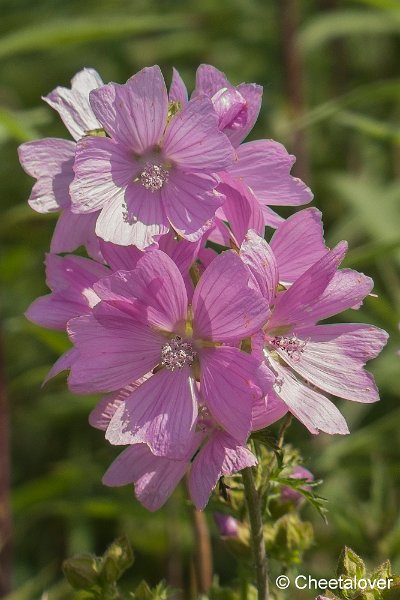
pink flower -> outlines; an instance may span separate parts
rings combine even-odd
[[[198,97],[173,116],[168,115],[169,107],[167,91],[160,69],[156,66],[143,69],[123,85],[109,84],[90,93],[90,102],[94,113],[110,137],[92,137],[81,140],[78,144],[74,167],[75,178],[71,186],[74,213],[90,213],[101,210],[96,226],[97,235],[108,241],[122,245],[133,244],[143,249],[152,243],[172,225],[182,236],[193,241],[201,237],[223,199],[213,191],[219,182],[215,173],[229,166],[232,159],[232,147],[226,136],[218,130],[218,122],[210,100],[204,96]]]
[[[166,254],[156,250],[143,255],[134,271],[117,273],[94,285],[94,290],[102,301],[93,308],[92,313],[69,321],[68,331],[78,357],[72,364],[69,385],[75,392],[113,391],[125,387],[157,367],[153,375],[135,390],[115,414],[108,429],[107,438],[114,444],[148,443],[155,454],[181,458],[187,450],[195,431],[199,406],[205,405],[217,423],[243,445],[250,431],[253,404],[271,384],[258,360],[230,344],[255,333],[265,321],[268,306],[254,286],[250,272],[235,252],[228,251],[214,259],[201,278],[194,292],[192,305],[189,310],[185,285],[178,268]],[[196,378],[200,383],[200,397],[196,385]]]
[[[42,213],[57,212],[61,211],[51,243],[51,253],[70,252],[84,244],[92,256],[98,257],[97,239],[94,232],[97,215],[93,214],[81,216],[73,214],[70,209],[71,203],[69,188],[74,176],[73,167],[76,143],[68,140],[52,138],[23,143],[18,149],[20,162],[27,174],[37,179],[29,200],[29,205],[36,211]],[[89,106],[89,92],[104,84],[94,69],[84,69],[73,77],[71,89],[58,87],[43,99],[59,113],[68,130],[76,141],[86,135],[87,131],[101,127]]]
[[[375,327],[361,324],[318,325],[317,322],[350,308],[358,308],[364,298],[372,289],[372,280],[361,273],[347,269],[337,270],[348,246],[343,242],[329,252],[324,252],[321,258],[304,272],[300,260],[293,272],[300,268],[301,275],[284,292],[276,292],[281,280],[278,263],[270,246],[251,231],[241,249],[242,258],[252,271],[256,279],[260,290],[272,309],[271,315],[260,334],[253,337],[253,350],[277,376],[273,392],[269,393],[264,422],[260,412],[252,425],[257,428],[272,423],[267,407],[274,406],[276,410],[274,416],[279,413],[279,405],[284,415],[284,405],[314,434],[323,431],[327,433],[348,433],[346,422],[336,406],[326,397],[326,393],[350,400],[361,402],[376,402],[379,398],[372,375],[364,370],[365,363],[379,353],[387,339],[387,333]],[[295,224],[301,228],[301,220]],[[285,278],[291,278],[288,270]],[[296,240],[295,229],[292,235]]]
[[[111,486],[122,486],[134,482],[137,499],[149,510],[155,511],[165,503],[187,471],[189,471],[188,483],[190,495],[198,510],[204,509],[210,495],[222,476],[229,476],[243,469],[257,464],[255,456],[245,447],[239,444],[228,434],[220,429],[207,411],[203,409],[197,425],[197,432],[193,437],[185,455],[179,459],[173,459],[153,454],[149,446],[141,443],[132,445],[125,449],[110,466],[103,479],[104,484]],[[91,425],[102,430],[107,430],[115,414],[128,399],[133,390],[139,386],[142,382],[123,389],[110,396],[103,398],[92,412],[89,418]]]
[[[222,538],[234,538],[238,537],[239,523],[232,515],[227,514],[219,512],[215,512],[213,515],[219,532]]]

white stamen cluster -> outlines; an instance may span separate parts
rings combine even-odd
[[[139,176],[140,183],[148,190],[152,192],[159,191],[164,185],[168,180],[169,173],[161,165],[157,164],[147,163],[144,169]]]
[[[175,336],[162,346],[161,355],[161,364],[168,370],[173,371],[177,369],[181,369],[187,365],[191,366],[197,355],[190,343],[184,340],[179,336]]]
[[[295,360],[299,360],[307,344],[307,340],[300,340],[297,336],[293,335],[291,336],[277,336],[273,338],[270,342],[274,348],[284,350],[290,358]]]

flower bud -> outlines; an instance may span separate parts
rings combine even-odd
[[[281,499],[285,502],[291,502],[295,504],[299,504],[303,498],[302,494],[298,491],[287,486],[283,486],[281,492]],[[305,468],[301,466],[295,466],[290,474],[290,478],[295,479],[304,479],[310,482],[314,481],[314,475],[310,471]],[[310,490],[310,486],[305,485],[301,488],[305,490]]]
[[[213,515],[216,524],[221,537],[226,538],[234,538],[238,537],[239,523],[235,518],[230,515],[223,513],[219,512],[215,512]]]
[[[79,556],[73,557],[64,561],[62,566],[65,577],[71,586],[76,589],[87,590],[98,584],[99,572],[98,568],[99,566],[99,561],[95,556],[89,555],[81,555]]]

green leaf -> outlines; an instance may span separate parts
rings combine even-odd
[[[365,565],[362,559],[350,548],[346,546],[343,550],[339,558],[337,569],[337,576],[344,575],[350,577],[356,577],[357,580],[361,578],[365,577],[366,573]]]

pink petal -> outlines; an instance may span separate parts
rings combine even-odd
[[[109,135],[120,143],[127,149],[141,155],[156,145],[160,140],[166,124],[168,105],[168,96],[161,70],[157,65],[142,70],[128,80],[126,84],[122,85],[111,83],[91,92],[90,101],[93,111]]]
[[[103,484],[110,486],[123,486],[134,481],[136,498],[150,511],[156,511],[166,502],[185,473],[188,465],[188,460],[172,460],[164,457],[154,456],[146,444],[136,444],[125,449],[110,466],[103,478]]]
[[[76,146],[76,151],[74,167],[75,177],[70,187],[72,202],[72,210],[77,213],[94,212],[111,203],[121,202],[124,198],[126,188],[138,172],[138,166],[128,150],[114,143],[111,139],[102,137],[84,137]]]
[[[122,197],[108,203],[101,212],[96,225],[96,234],[104,240],[124,246],[134,245],[143,250],[157,243],[158,237],[168,232],[169,228],[159,194],[152,194],[142,186],[132,183],[128,188],[126,193],[127,203]]]
[[[173,118],[166,132],[163,147],[163,151],[166,157],[181,169],[187,171],[201,171],[205,173],[213,173],[226,167],[230,164],[233,158],[232,146],[227,138],[218,128],[218,119],[214,111],[211,99],[204,97],[200,97],[189,102],[186,107]]]
[[[292,283],[299,277],[310,267],[326,254],[328,250],[324,243],[323,230],[320,211],[314,208],[309,208],[298,212],[291,216],[278,227],[271,240],[270,245],[277,261],[279,272],[279,279],[283,282]]]
[[[88,130],[92,130],[102,127],[94,115],[89,103],[89,95],[91,91],[103,85],[103,81],[94,69],[84,68],[73,77],[71,89],[62,87],[58,87],[47,96],[43,98],[48,104],[60,114],[62,120],[74,139],[78,140],[85,135]]]
[[[53,235],[50,248],[52,253],[72,252],[81,246],[86,246],[88,252],[91,256],[98,255],[98,239],[95,232],[96,221],[99,213],[79,214],[75,214],[71,212],[70,208],[65,208],[58,219]]]
[[[182,277],[176,265],[166,254],[159,250],[154,250],[144,254],[138,262],[136,270],[129,272],[118,272],[95,285],[96,292],[102,299],[115,304],[120,300],[118,305],[123,311],[123,301],[137,299],[146,309],[146,318],[150,324],[157,328],[171,332],[179,330],[187,316],[187,293]]]
[[[169,93],[169,100],[172,102],[180,102],[181,106],[183,107],[187,104],[188,100],[188,94],[186,86],[179,73],[174,67],[173,72],[172,80]]]
[[[79,360],[72,366],[69,381],[70,390],[84,393],[113,391],[124,387],[150,371],[160,361],[161,349],[165,341],[164,337],[125,314],[101,302],[93,311],[93,315],[83,316],[68,322],[68,332],[79,353]]]
[[[106,242],[100,238],[100,249],[105,262],[108,264],[112,271],[124,270],[129,271],[134,270],[139,259],[143,257],[143,252],[134,246],[122,246],[114,244],[110,242]]]
[[[284,221],[284,219],[269,207],[265,205],[262,205],[261,208],[264,218],[264,221],[265,225],[275,228],[279,227]]]
[[[245,124],[241,127],[230,131],[225,131],[234,147],[237,147],[247,136],[254,126],[260,111],[263,91],[262,87],[254,83],[250,84],[242,83],[236,87],[236,89],[244,99],[246,103],[247,117]]]
[[[106,431],[112,418],[119,407],[124,404],[126,400],[136,388],[140,386],[146,379],[143,377],[111,395],[103,397],[89,415],[89,422],[92,427]]]
[[[353,324],[323,325],[307,327],[295,332],[298,337],[307,342],[297,361],[278,349],[283,360],[305,379],[322,390],[336,396],[350,400],[367,403],[379,400],[379,394],[374,382],[373,376],[363,369],[367,360],[375,357],[381,350],[387,340],[387,333],[373,326]]]
[[[271,140],[261,140],[243,144],[236,149],[238,159],[229,169],[229,173],[234,177],[243,180],[253,191],[260,202],[270,205],[282,205],[295,206],[305,204],[311,201],[313,197],[311,190],[301,181],[289,174],[295,160],[293,156],[289,155],[282,145]]]
[[[260,398],[260,401],[254,404],[252,414],[252,431],[263,429],[274,423],[283,417],[288,411],[288,407],[272,389],[267,395]]]
[[[257,282],[260,292],[267,301],[269,306],[273,305],[277,291],[278,279],[278,269],[275,257],[270,247],[265,240],[253,231],[249,231],[244,242],[241,247],[240,252],[240,256],[243,261],[251,271]]]
[[[148,444],[154,454],[176,459],[184,458],[187,454],[193,440],[197,415],[197,391],[195,381],[192,376],[188,366],[173,372],[164,368],[146,381],[126,399],[125,403],[116,411],[107,429],[106,438],[109,442],[116,445],[133,444],[142,442]]]
[[[230,85],[224,73],[220,71],[211,65],[205,64],[201,64],[198,68],[196,74],[196,85],[193,95],[194,98],[200,94],[204,94],[210,97],[223,88],[230,86]]]
[[[231,87],[227,88],[222,88],[212,96],[212,100],[215,112],[217,113],[219,120],[219,129],[225,133],[229,138],[229,133],[243,126],[247,119],[247,109],[245,100],[235,88]]]
[[[268,316],[269,309],[267,304],[259,292],[251,288],[252,282],[251,272],[234,251],[226,251],[215,258],[207,268],[195,290],[192,303],[194,316],[193,324],[195,337],[199,338],[225,342],[241,339],[249,336],[256,332],[265,322]]]
[[[46,266],[46,282],[49,288],[55,291],[62,291],[69,297],[78,300],[84,299],[88,306],[93,306],[98,302],[98,298],[92,288],[93,284],[103,277],[107,276],[111,272],[105,266],[94,261],[83,257],[70,255],[62,257],[47,253],[45,262]]]
[[[75,144],[71,141],[53,138],[45,138],[45,139],[28,142],[21,145],[18,149],[20,163],[27,174],[38,180],[34,185],[28,203],[36,212],[45,213],[57,211],[70,205],[69,186],[73,178],[73,167]]]
[[[259,362],[249,355],[233,347],[224,346],[220,347],[202,349],[200,355],[201,377],[201,393],[210,411],[217,422],[240,443],[245,443],[251,428],[252,409],[261,391],[253,385],[258,382],[258,374]]]
[[[60,373],[65,370],[69,370],[74,362],[79,359],[79,354],[75,348],[71,348],[59,357],[60,358],[55,362],[53,366],[48,373],[45,378],[42,385],[43,386],[51,379]]]
[[[278,395],[285,403],[288,407],[290,411],[298,420],[304,424],[311,433],[317,434],[321,431],[330,434],[347,434],[349,431],[345,420],[343,416],[333,403],[324,396],[303,383],[299,382],[289,370],[274,360],[273,368],[277,372],[279,380],[276,390]]]
[[[213,194],[213,190],[218,183],[216,179],[207,175],[199,173],[185,173],[177,169],[171,172],[168,183],[162,190],[162,197],[168,219],[179,234],[192,242],[197,241],[210,226],[210,221],[214,216],[217,209],[222,203],[221,196]]]
[[[248,230],[252,229],[260,235],[264,236],[264,217],[259,203],[250,189],[240,181],[236,181],[228,176],[222,176],[222,182],[217,189],[225,198],[223,206],[224,218],[228,221],[237,245],[240,246],[244,239]]]
[[[207,503],[210,495],[218,482],[219,478],[224,475],[229,476],[240,471],[245,468],[254,466],[258,463],[256,457],[245,447],[239,444],[227,433],[220,431],[215,431],[196,457],[192,465],[189,477],[189,489],[190,495],[195,505],[198,510],[203,510]]]
[[[329,284],[335,275],[336,271],[346,252],[347,246],[346,242],[341,242],[335,248],[325,255],[309,269],[299,277],[289,289],[281,294],[277,299],[272,316],[268,323],[268,330],[281,335],[295,326],[314,324],[321,316],[321,299]],[[337,302],[336,298],[332,303],[326,302],[333,311],[329,314],[335,314]]]

